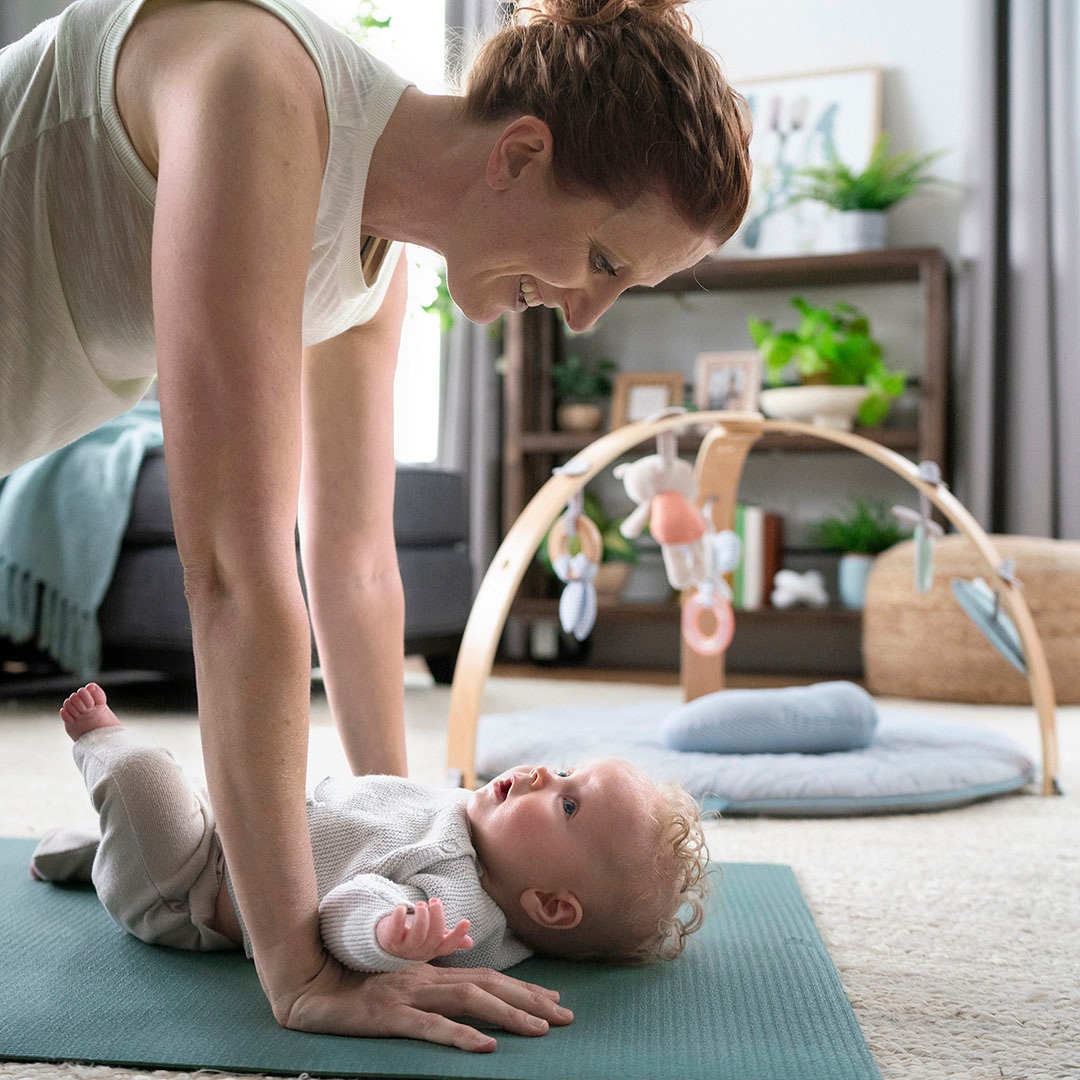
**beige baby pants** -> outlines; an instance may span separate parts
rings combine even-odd
[[[123,727],[102,727],[80,737],[72,750],[100,820],[101,841],[93,861],[92,879],[102,904],[118,924],[145,942],[198,951],[233,949],[238,947],[210,927],[224,870],[224,860],[208,799],[188,782],[172,755],[163,749],[143,746]]]

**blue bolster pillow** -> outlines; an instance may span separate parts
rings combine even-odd
[[[672,711],[662,723],[662,740],[670,749],[728,754],[793,753],[825,753],[857,749],[869,745],[879,719],[873,698],[858,685],[844,680],[811,685],[770,689],[724,690],[698,698]]]

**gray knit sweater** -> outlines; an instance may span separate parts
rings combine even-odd
[[[471,842],[465,807],[469,792],[459,789],[433,789],[396,776],[370,776],[344,779],[326,778],[308,795],[307,808],[318,886],[321,935],[328,950],[345,966],[362,971],[391,971],[406,967],[411,962],[388,955],[377,944],[374,930],[379,919],[400,904],[411,904],[437,897],[443,902],[449,928],[465,917],[470,921],[474,947],[433,961],[447,966],[507,968],[530,956],[532,952],[509,932],[503,912],[482,888],[477,857]],[[241,918],[246,952],[251,955],[250,940]]]

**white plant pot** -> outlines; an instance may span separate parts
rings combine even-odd
[[[880,250],[886,247],[886,211],[852,210],[841,212],[837,217],[837,227],[842,250],[855,251]]]
[[[813,424],[843,430],[851,430],[859,408],[870,392],[865,386],[804,385],[766,389],[759,394],[759,403],[762,410],[769,417]]]

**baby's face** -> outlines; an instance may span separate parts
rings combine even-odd
[[[472,793],[466,805],[473,842],[485,872],[511,895],[526,888],[586,890],[595,885],[617,888],[618,882],[603,880],[613,852],[649,811],[651,784],[635,767],[617,759],[604,759],[576,769],[554,772],[543,766],[517,766]]]

